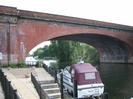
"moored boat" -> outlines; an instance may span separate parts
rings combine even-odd
[[[68,92],[72,94],[73,93],[74,93],[73,91],[74,87],[73,89],[73,84],[74,78],[77,82],[77,88],[78,98],[85,98],[93,96],[94,97],[98,97],[102,95],[104,91],[104,84],[103,84],[98,71],[95,67],[88,63],[77,63],[79,64],[74,64],[70,66],[65,68],[61,73],[57,74],[58,81],[60,78],[60,74],[63,73],[63,84],[65,88]]]

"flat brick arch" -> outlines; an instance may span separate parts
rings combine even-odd
[[[17,8],[5,7],[1,6],[3,7],[0,7],[0,38],[0,46],[3,46],[0,50],[4,55],[4,62],[10,58],[11,63],[12,62],[17,62],[24,59],[29,51],[35,46],[41,42],[57,38],[60,39],[66,39],[75,40],[83,42],[94,45],[98,49],[101,54],[100,59],[103,62],[118,62],[129,63],[133,63],[133,27],[103,22],[92,20],[82,19],[70,17],[55,15],[44,13],[33,12],[29,11],[19,10]],[[117,57],[120,53],[120,57],[122,58]],[[115,58],[112,57],[115,55]],[[112,55],[111,57],[111,53],[113,53]],[[103,57],[104,55],[105,59]]]

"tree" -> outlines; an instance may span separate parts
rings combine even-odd
[[[72,42],[72,46],[71,44],[72,49],[73,49],[71,54],[72,56],[71,55],[73,62],[73,63],[77,63],[78,62],[82,59],[84,61],[88,63],[95,64],[99,64],[99,55],[96,49],[93,47],[87,44],[78,42]]]
[[[72,62],[71,56],[70,58],[71,53],[70,50],[71,52],[69,41],[59,40],[57,41],[53,41],[51,45],[52,47],[53,45],[53,52],[50,54],[55,53],[53,54],[57,57],[58,61],[58,64],[59,68],[63,68],[71,64]]]
[[[38,50],[33,53],[33,56],[38,58],[39,59],[43,59],[44,57],[44,49],[43,48],[39,48]]]
[[[99,65],[99,56],[98,52],[94,47],[90,46],[84,46],[84,47],[86,50],[84,54],[84,58],[85,62],[89,62],[89,63],[97,65],[98,63]]]
[[[64,68],[69,65],[74,64],[80,61],[81,59],[85,61],[86,62],[94,64],[98,64],[99,62],[99,55],[97,51],[94,47],[90,46],[87,44],[82,43],[78,42],[63,40],[55,40],[57,41],[52,41],[50,46],[49,46],[42,48],[38,49],[34,54],[34,56],[38,56],[38,58],[42,58],[43,59],[45,57],[56,57],[56,58],[58,61],[58,68]]]

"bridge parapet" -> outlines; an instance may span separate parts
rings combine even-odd
[[[105,28],[117,30],[133,32],[133,27],[131,26],[129,26],[117,24],[106,22],[99,21],[87,19],[83,19],[79,18],[71,17],[61,15],[57,15],[46,13],[37,12],[22,10],[20,10],[14,7],[0,6],[0,15],[3,15],[16,16],[20,18],[24,18],[28,19],[49,21],[50,23],[50,21],[53,22],[51,21],[56,22],[65,23],[79,25],[85,26],[89,26],[101,28]]]

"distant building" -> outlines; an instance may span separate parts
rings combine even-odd
[[[31,56],[27,57],[26,56],[25,63],[27,65],[36,65],[37,64],[37,60]]]
[[[50,67],[52,63],[57,63],[57,60],[44,60],[43,63],[44,64],[48,67]]]

